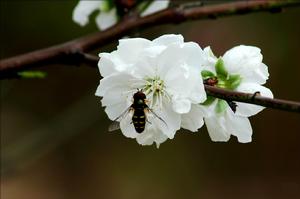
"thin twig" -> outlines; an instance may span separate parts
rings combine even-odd
[[[110,42],[113,40],[125,35],[136,28],[144,28],[151,27],[163,24],[176,23],[181,23],[188,20],[213,19],[220,17],[236,15],[262,11],[267,11],[274,12],[286,7],[299,6],[300,2],[298,1],[272,1],[263,0],[259,1],[241,1],[207,6],[199,7],[182,7],[170,8],[142,18],[139,18],[135,16],[127,17],[122,21],[108,30],[88,35],[68,42],[43,49],[1,60],[0,63],[0,79],[5,78],[15,72],[25,70],[31,67],[39,67],[46,64],[59,63],[65,63],[65,60],[69,60],[74,58],[74,55],[78,55],[78,52],[87,52]]]
[[[255,94],[239,92],[220,88],[208,85],[205,85],[205,89],[208,95],[218,98],[227,100],[232,101],[242,102],[246,103],[259,105],[270,108],[288,111],[292,112],[296,112],[300,113],[300,103],[298,102],[290,101],[279,99],[265,97]]]
[[[98,63],[99,59],[99,57],[97,57],[97,56],[86,53],[82,53],[84,61],[83,59],[82,62],[84,62],[92,66],[92,67],[96,67]]]

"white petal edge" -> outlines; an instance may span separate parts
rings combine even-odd
[[[114,62],[115,58],[112,53],[100,53],[99,55],[100,59],[98,63],[98,68],[100,73],[102,77],[105,77],[110,75],[117,71],[117,66]]]
[[[100,12],[96,18],[96,23],[98,27],[100,30],[104,30],[109,28],[115,24],[117,23],[117,19],[116,10],[115,8],[111,9],[110,11],[106,12]]]
[[[125,136],[129,138],[135,138],[140,135],[136,132],[136,131],[133,124],[132,123],[132,116],[133,112],[129,112],[120,122],[120,127],[121,131],[123,134]]]
[[[173,98],[172,101],[172,107],[175,112],[181,114],[188,113],[190,111],[191,107],[191,101],[187,99],[179,99]]]
[[[115,86],[124,86],[124,88],[127,87],[130,91],[131,84],[131,80],[132,82],[135,78],[131,75],[126,73],[115,73],[113,74],[108,76],[100,80],[100,83],[95,93],[96,96],[104,96],[109,90],[111,88]],[[126,89],[125,91],[127,91]]]
[[[130,38],[128,39],[121,39],[119,40],[119,44],[116,52],[120,58],[121,59],[125,62],[131,64],[135,63],[138,59],[141,53],[146,49],[152,45],[150,41],[146,39],[142,38]]]
[[[154,118],[151,122],[151,118],[150,121],[150,122],[155,124],[168,138],[173,139],[175,135],[176,131],[180,129],[181,119],[181,115],[173,111],[171,103],[168,103],[164,102],[163,104],[163,108],[161,109],[155,109],[154,107],[154,112],[165,121],[165,123],[160,120],[156,117],[152,117]]]
[[[159,148],[160,144],[166,141],[168,138],[165,134],[160,131],[160,129],[159,129],[154,126],[150,124],[146,124],[146,126],[145,131],[140,134],[136,137],[137,142],[141,145],[145,146],[146,145],[151,145],[155,142],[156,143],[156,147]]]
[[[182,44],[184,43],[184,39],[182,35],[180,34],[165,34],[167,35],[163,35],[153,40],[153,44],[162,45],[167,46],[174,43]]]
[[[230,135],[227,130],[226,127],[226,120],[224,116],[225,115],[219,116],[215,115],[213,116],[204,118],[205,123],[207,128],[207,130],[212,141],[217,142],[226,142],[230,139]]]
[[[204,115],[202,110],[204,110],[198,105],[193,104],[191,108],[190,112],[181,115],[181,127],[185,129],[189,130],[193,132],[197,132],[203,125],[204,124],[203,115]]]
[[[252,46],[241,45],[231,48],[230,50],[226,51],[223,57],[223,59],[225,66],[229,73],[238,73],[241,69],[245,68],[249,70],[248,71],[252,69],[253,67],[262,62],[262,56],[261,51],[258,47]]]
[[[168,0],[154,0],[142,14],[141,12],[141,16],[143,17],[154,13],[162,10],[168,7],[170,1]]]
[[[270,89],[265,87],[258,84],[252,83],[241,83],[237,89],[236,90],[241,92],[250,93],[260,92],[261,96],[272,98],[273,98],[273,95]],[[235,114],[240,116],[249,117],[258,113],[264,109],[266,107],[262,107],[262,106],[245,103],[240,102],[236,102],[237,105],[236,112]]]
[[[240,74],[244,82],[251,82],[255,83],[264,84],[268,78],[269,75],[268,72],[266,65],[262,63],[263,56],[262,56],[260,48],[253,46],[249,46],[242,45],[234,47],[226,52],[223,57],[224,63],[226,68],[230,74]]]
[[[203,51],[204,60],[202,64],[202,70],[207,70],[212,72],[215,73],[215,65],[217,61],[217,59],[213,52],[212,51],[210,47],[211,46],[208,46],[204,48]]]
[[[249,120],[247,117],[243,117],[237,116],[234,114],[230,108],[228,108],[226,113],[225,115],[226,121],[225,126],[226,124],[226,128],[229,132],[231,134],[237,137],[239,142],[242,143],[247,143],[252,141],[252,128]]]
[[[99,9],[100,9],[100,4],[103,2],[99,1],[98,1],[83,0],[79,1],[75,8],[74,8],[72,17],[73,21],[82,26],[85,26],[89,21],[89,16],[95,11]]]

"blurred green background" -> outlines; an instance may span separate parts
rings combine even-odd
[[[164,142],[158,150],[155,146],[145,147],[139,146],[135,140],[125,138],[120,132],[108,133],[107,128],[110,122],[101,106],[100,99],[94,96],[100,77],[98,70],[84,65],[78,66],[49,65],[41,68],[49,74],[46,79],[6,80],[1,81],[1,199],[61,199],[104,198],[109,199],[120,198],[125,199],[154,198],[296,198],[300,196],[300,118],[298,114],[268,109],[251,118],[254,133],[252,144],[239,144],[234,136],[228,143],[215,143],[211,141],[205,127],[196,133],[181,131],[177,133],[175,139]],[[141,31],[139,36],[151,39],[167,33],[182,33],[186,41],[197,41],[203,47],[210,45],[217,55],[221,55],[233,46],[241,44],[252,45],[260,47],[264,56],[264,62],[269,66],[270,78],[267,84],[276,97],[300,101],[299,68],[300,36],[300,8],[291,8],[280,14],[260,13],[210,20],[189,22],[179,25],[167,25]],[[82,28],[72,21],[72,11],[77,1],[7,1],[1,1],[1,28],[0,32],[1,46],[1,58],[11,56],[63,42],[97,30],[93,19],[87,27]],[[94,52],[112,51],[116,48],[117,42],[115,41]]]

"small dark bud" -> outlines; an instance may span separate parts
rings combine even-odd
[[[254,100],[256,96],[260,96],[261,95],[259,91],[257,91],[252,95],[251,100]]]
[[[226,101],[231,109],[234,113],[236,112],[237,104],[235,102],[231,101]]]
[[[117,7],[129,10],[133,8],[136,4],[136,0],[115,0],[115,4]]]
[[[204,80],[204,84],[212,86],[214,86],[218,83],[218,79],[216,77],[212,77]]]

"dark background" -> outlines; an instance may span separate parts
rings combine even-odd
[[[125,138],[120,132],[108,133],[107,128],[110,122],[100,104],[100,99],[94,96],[100,77],[98,70],[85,65],[79,66],[49,65],[38,69],[48,72],[46,79],[1,80],[1,199],[43,199],[120,198],[124,199],[151,198],[294,198],[300,197],[300,150],[299,146],[300,132],[299,114],[267,109],[250,119],[254,133],[252,143],[240,145],[234,137],[227,143],[215,143],[211,141],[204,126],[197,134],[184,131],[178,132],[173,140],[169,140],[158,149],[154,146],[146,147],[139,146],[135,140]],[[300,70],[299,59],[300,43],[299,8],[291,8],[280,14],[260,13],[209,20],[189,22],[179,25],[167,25],[141,31],[140,36],[152,39],[167,33],[182,33],[186,41],[197,41],[203,47],[210,45],[217,55],[221,55],[231,47],[241,44],[252,45],[260,47],[264,56],[264,62],[269,66],[270,78],[267,84],[276,97],[300,101],[300,91],[299,78]],[[77,1],[7,1],[1,1],[1,30],[0,40],[1,58],[11,56],[63,42],[97,30],[93,19],[87,27],[81,28],[71,20],[72,11]],[[116,48],[117,42],[115,41],[95,52],[111,51]]]

